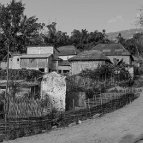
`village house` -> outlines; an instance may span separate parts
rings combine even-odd
[[[30,69],[39,70],[42,72],[47,73],[52,71],[56,71],[61,74],[70,74],[71,70],[71,66],[68,60],[70,58],[76,55],[77,55],[78,51],[74,46],[62,46],[57,49],[51,46],[33,46],[31,47],[27,47],[27,53],[25,54],[11,54],[9,60],[9,69]],[[2,61],[0,65],[1,65],[1,69],[6,69],[7,67],[7,61]]]
[[[75,56],[79,53],[75,46],[69,45],[67,46],[62,46],[58,48],[58,65],[57,69],[58,73],[63,74],[70,74],[71,70],[71,66],[68,60],[69,59]]]
[[[34,47],[34,46],[32,47],[27,47],[27,53],[25,54],[11,54],[9,60],[9,69],[30,69],[39,70],[46,73],[57,70],[57,68],[55,60],[54,60],[58,52],[54,47],[50,46],[40,46]],[[6,69],[7,67],[7,61],[3,61],[2,63],[1,61],[1,67],[2,69]]]
[[[101,51],[104,55],[108,57],[113,64],[114,64],[115,61],[120,62],[121,60],[126,64],[131,65],[132,63],[132,58],[131,53],[127,52],[129,51],[125,49],[121,44],[116,43],[113,43],[109,44],[99,44],[96,46],[92,48],[92,50],[96,50]]]
[[[20,60],[21,58],[20,64],[22,69],[31,69],[40,70],[42,72],[47,73],[52,71],[56,69],[53,69],[54,65],[53,67],[53,61],[54,57],[53,55],[57,53],[57,51],[54,47],[50,46],[42,46],[44,47],[38,46],[40,47],[27,47],[27,54],[23,55],[21,55]]]
[[[102,53],[102,52],[95,50],[91,50],[89,51],[85,51],[80,53],[76,56],[73,57],[68,60],[71,64],[71,73],[72,75],[80,73],[81,71],[86,69],[90,69],[92,70],[97,68],[99,66],[97,65],[102,65],[106,63],[109,63],[110,61],[108,57],[107,57],[103,54]]]

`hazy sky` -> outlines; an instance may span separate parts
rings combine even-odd
[[[40,22],[44,22],[47,24],[54,21],[57,22],[57,26],[58,30],[62,30],[62,31],[70,33],[74,29],[87,29],[88,31],[92,31],[96,30],[101,31],[102,29],[106,29],[106,32],[116,31],[121,30],[133,28],[136,28],[135,21],[137,20],[137,16],[139,13],[139,9],[143,7],[143,0],[22,0],[25,5],[25,12],[27,16],[31,16],[36,15],[34,16],[38,17]],[[10,1],[11,0],[0,0],[0,3],[6,3]]]

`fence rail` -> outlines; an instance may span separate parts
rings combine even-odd
[[[133,94],[138,94],[142,92],[143,88],[135,88],[137,89],[133,88],[127,88],[129,89],[124,89],[119,91],[119,92],[104,93],[102,93],[98,95],[94,95],[93,98],[87,99],[85,101],[86,106],[89,108],[90,108],[100,105],[107,103],[112,100],[117,99],[118,99],[125,94],[130,94],[128,93]]]

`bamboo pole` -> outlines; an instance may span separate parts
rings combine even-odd
[[[102,108],[102,95],[101,86],[100,88],[100,101],[101,109],[101,113],[103,111]]]
[[[7,54],[8,52],[7,57],[7,66],[6,73],[7,71],[6,79],[7,81],[6,85],[5,98],[5,104],[4,102],[5,109],[4,107],[5,113],[5,133],[7,133],[7,119],[8,105],[8,99],[7,94],[8,96],[8,91],[9,77],[9,43],[7,43]]]

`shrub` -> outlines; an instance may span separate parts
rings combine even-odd
[[[111,75],[112,77],[114,70],[113,72],[113,68],[108,64],[107,65],[103,65],[96,67],[98,68],[93,70],[87,69],[82,71],[79,75],[83,77],[88,77],[92,79],[100,81],[103,80],[111,78]]]

